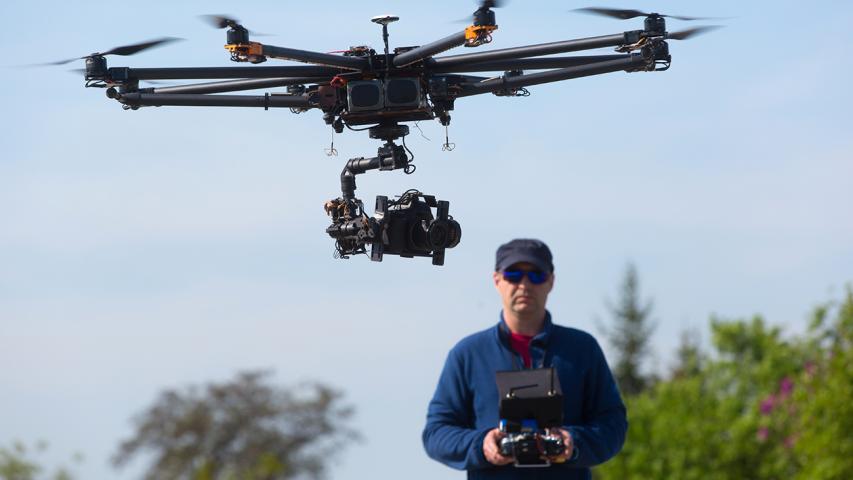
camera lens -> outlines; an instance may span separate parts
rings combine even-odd
[[[432,249],[435,249],[445,247],[450,232],[446,221],[437,220],[432,222],[429,227],[427,233],[428,240]]]
[[[451,220],[434,220],[429,226],[427,234],[432,249],[447,248],[452,248],[459,244],[461,237],[461,227],[458,222]]]

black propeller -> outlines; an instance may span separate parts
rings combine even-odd
[[[244,29],[253,36],[273,36],[270,34],[260,33],[249,30],[239,23],[239,20],[221,15],[200,15],[201,19],[215,28],[222,29],[227,28]]]
[[[199,17],[214,27],[220,29],[231,27],[242,27],[238,20],[224,16],[218,15],[202,15]]]
[[[707,26],[702,26],[675,32],[669,32],[665,35],[667,39],[680,40],[684,40],[694,36],[696,36],[721,28],[723,26],[713,25]]]
[[[472,17],[462,18],[464,19],[455,20],[454,23],[471,23],[473,16],[473,21],[476,25],[478,20],[483,21],[487,21],[494,16],[493,12],[489,12],[491,8],[500,8],[506,6],[509,0],[482,0],[477,2],[479,8],[473,13]],[[489,13],[493,15],[490,16]]]
[[[46,63],[39,65],[61,65],[69,63],[75,60],[84,59],[97,56],[114,55],[127,56],[135,54],[145,50],[159,46],[164,44],[182,40],[181,38],[169,37],[162,38],[140,43],[116,47],[107,51],[94,53],[81,57],[76,57],[59,61]]]
[[[637,10],[629,9],[615,9],[596,7],[588,7],[584,8],[573,9],[579,12],[604,16],[625,20],[640,17],[644,17],[655,16],[671,18],[687,21],[716,19],[713,17],[692,17],[669,15],[653,13],[648,13]]]
[[[507,0],[482,0],[480,3],[480,8],[484,9],[491,8],[498,8],[506,6]]]

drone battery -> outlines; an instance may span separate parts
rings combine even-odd
[[[398,78],[387,80],[385,87],[385,107],[401,107],[416,108],[420,106],[421,102],[421,96],[420,83],[417,78]]]
[[[368,81],[352,81],[347,83],[348,112],[372,111],[381,110],[384,106],[382,83],[378,80],[372,80]]]

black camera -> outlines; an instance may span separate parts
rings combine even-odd
[[[557,376],[553,368],[538,369],[496,372],[496,380],[500,394],[499,409],[500,418],[499,429],[505,436],[500,440],[499,448],[502,455],[514,458],[516,467],[548,467],[553,462],[564,461],[563,454],[566,447],[560,434],[552,431],[563,423],[563,398]]]
[[[364,212],[361,200],[340,198],[327,202],[326,211],[332,218],[332,225],[325,230],[336,242],[336,255],[341,258],[347,258],[352,254],[367,253],[367,245],[371,245],[371,261],[381,261],[385,253],[410,258],[417,256],[432,258],[432,265],[444,265],[445,249],[455,247],[461,239],[461,226],[449,214],[449,201],[436,201],[434,196],[424,194],[416,190],[408,190],[396,200],[389,200],[387,196],[377,196],[374,215],[369,218]],[[435,216],[431,209],[436,209]]]

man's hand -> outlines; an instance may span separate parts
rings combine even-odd
[[[549,460],[553,463],[562,463],[572,458],[574,451],[574,446],[572,437],[568,430],[561,428],[557,429],[553,429],[548,433],[555,434],[559,434],[562,438],[565,449],[563,453],[557,456],[549,457]]]
[[[485,459],[490,463],[497,466],[507,465],[513,462],[513,458],[505,456],[500,454],[499,445],[499,440],[505,436],[497,427],[488,432],[483,441],[483,451]]]

